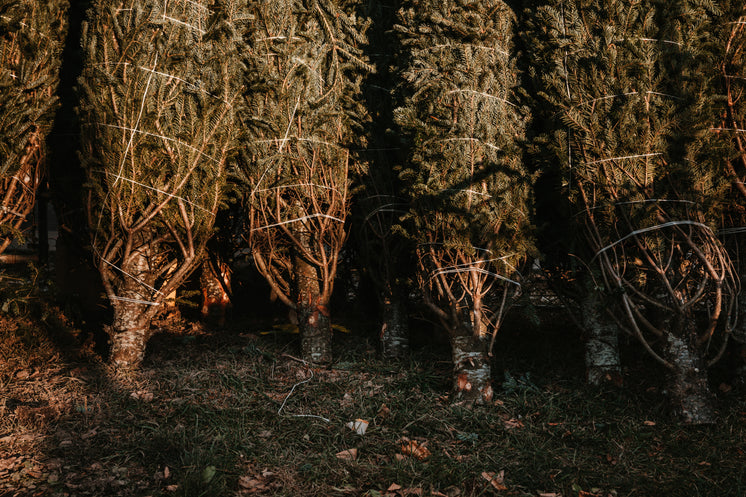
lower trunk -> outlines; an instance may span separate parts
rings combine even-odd
[[[606,382],[611,382],[621,386],[622,380],[618,342],[618,327],[604,315],[603,303],[598,293],[591,290],[583,301],[583,325],[586,337],[585,346],[585,360],[588,384],[598,386]]]
[[[470,403],[482,404],[491,402],[493,395],[491,380],[491,372],[486,343],[482,340],[467,334],[467,336],[451,336],[452,355],[454,367],[454,380],[455,400]]]
[[[139,367],[144,358],[146,346],[150,332],[150,323],[139,318],[140,312],[136,309],[123,309],[123,307],[133,307],[137,304],[123,303],[115,312],[114,326],[109,327],[111,349],[109,361],[118,369],[134,369]]]
[[[149,270],[149,255],[150,247],[146,246],[138,251],[133,251],[122,272],[127,276],[121,279],[116,287],[116,295],[112,296],[111,301],[113,309],[113,324],[108,330],[110,337],[111,349],[109,362],[119,369],[133,369],[139,367],[144,358],[146,345],[150,335],[150,328],[151,320],[146,313],[151,305],[159,305],[159,302],[150,302],[149,295],[154,282]]]
[[[298,324],[301,336],[301,348],[302,358],[309,362],[320,364],[329,364],[332,360],[332,332],[331,323],[328,314],[323,306],[319,305],[311,305],[299,304],[296,310],[298,319]]]
[[[381,330],[380,337],[382,356],[383,360],[395,360],[405,358],[409,352],[409,334],[406,310],[403,302],[399,299],[386,296],[382,303],[382,314],[383,322]]]
[[[200,284],[202,295],[202,302],[201,313],[204,320],[208,323],[221,328],[225,325],[227,315],[232,306],[229,293],[230,291],[230,269],[228,265],[222,261],[205,259],[201,265],[200,272]]]
[[[295,273],[297,297],[296,312],[301,339],[301,350],[302,358],[309,362],[321,364],[332,363],[332,329],[326,302],[320,298],[320,286],[315,267],[300,257],[295,256],[293,268]]]
[[[716,419],[714,404],[715,399],[709,387],[706,365],[695,343],[696,335],[693,330],[688,330],[694,325],[687,325],[680,321],[676,331],[685,333],[667,333],[664,354],[665,359],[674,367],[669,373],[668,391],[672,407],[684,423],[693,425],[708,424],[714,423]]]

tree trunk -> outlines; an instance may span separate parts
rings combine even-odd
[[[231,275],[229,265],[217,259],[213,260],[208,257],[202,262],[200,272],[200,284],[202,295],[202,301],[201,314],[205,322],[221,328],[225,325],[227,315],[232,306],[229,293],[231,289]]]
[[[457,336],[451,335],[452,356],[454,367],[454,401],[463,401],[470,404],[483,404],[491,402],[493,395],[491,376],[491,368],[487,352],[486,342],[471,335],[461,335]]]
[[[707,370],[705,362],[700,354],[700,350],[696,345],[696,335],[693,322],[685,318],[672,320],[676,326],[667,330],[664,357],[674,368],[669,371],[668,386],[668,392],[671,404],[677,416],[681,418],[684,423],[692,425],[711,424],[715,422],[716,418],[714,406],[715,399],[709,387]]]
[[[380,337],[382,356],[383,360],[396,360],[405,358],[409,352],[409,332],[407,320],[407,316],[404,303],[401,299],[389,295],[385,297],[382,302],[382,316],[383,320]]]
[[[618,327],[605,316],[603,304],[600,294],[594,290],[590,290],[584,299],[582,313],[582,318],[585,335],[585,358],[587,378],[587,384],[598,386],[606,382],[610,382],[621,386],[622,380],[618,342]]]
[[[115,324],[109,328],[111,348],[109,361],[119,370],[137,369],[144,359],[146,344],[149,338],[150,329],[150,322],[145,323],[139,318],[140,312],[137,305],[128,303],[115,308]]]
[[[301,339],[301,350],[302,358],[309,362],[321,364],[329,364],[332,360],[332,331],[327,304],[320,296],[320,286],[315,267],[299,256],[295,256],[293,262],[297,288],[297,298],[296,311]]]
[[[299,328],[301,336],[301,346],[302,358],[309,362],[320,364],[329,364],[332,360],[332,335],[331,322],[325,309],[320,305],[313,305],[299,304],[297,311],[299,322]]]
[[[152,278],[149,273],[149,255],[150,247],[145,246],[138,251],[133,251],[123,271],[125,275],[120,281],[114,296],[110,296],[114,313],[112,326],[107,330],[110,335],[111,350],[109,362],[119,369],[133,369],[138,368],[144,358],[146,345],[150,335],[150,329],[151,319],[147,313],[150,304],[148,296],[153,283]]]

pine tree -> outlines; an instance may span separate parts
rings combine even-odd
[[[37,191],[45,175],[46,159],[45,143],[58,105],[57,91],[62,47],[67,28],[66,14],[69,4],[67,0],[40,2],[32,0],[9,0],[0,4],[0,131],[0,254],[16,238],[21,235],[21,225],[34,207]]]
[[[686,423],[710,423],[714,415],[707,383],[707,364],[718,358],[726,340],[715,332],[726,320],[736,289],[729,257],[717,237],[715,223],[723,187],[715,168],[718,147],[710,132],[712,97],[708,91],[713,72],[704,69],[712,63],[706,50],[709,21],[718,14],[712,6],[682,0],[671,3],[618,1],[604,2],[558,0],[534,9],[527,39],[534,45],[539,106],[555,118],[555,130],[544,137],[553,160],[561,167],[568,193],[585,233],[587,263],[600,277],[592,290],[604,292],[609,300],[616,302],[613,315],[637,337],[650,354],[669,369],[671,402]]]
[[[386,360],[402,359],[409,354],[409,332],[407,302],[413,278],[412,247],[409,238],[398,226],[399,217],[406,212],[406,200],[398,174],[401,169],[402,143],[394,130],[392,93],[395,83],[395,71],[397,40],[390,35],[396,18],[397,2],[390,0],[368,2],[372,26],[369,32],[371,59],[375,61],[376,72],[368,77],[364,85],[364,94],[368,107],[373,114],[368,133],[370,144],[365,150],[368,167],[359,179],[361,191],[354,201],[357,217],[353,222],[358,228],[352,235],[357,235],[355,247],[361,259],[366,282],[370,281],[375,290],[379,308],[381,325],[379,338],[382,358]]]
[[[720,87],[712,91],[723,95],[723,104],[715,108],[721,112],[713,125],[714,131],[730,142],[733,151],[721,161],[724,176],[730,179],[732,187],[729,205],[725,218],[723,230],[728,236],[733,260],[738,263],[738,270],[742,289],[746,281],[746,265],[741,260],[745,246],[743,232],[746,225],[746,150],[746,63],[746,6],[740,1],[724,0],[718,3],[723,12],[720,22],[714,26],[712,31],[718,34],[720,53]],[[746,341],[746,299],[740,298],[734,337],[741,341]]]
[[[272,0],[254,3],[252,9],[255,19],[250,34],[251,55],[249,64],[248,107],[245,124],[249,134],[238,179],[244,185],[248,212],[248,237],[256,267],[269,283],[274,294],[296,314],[301,334],[303,359],[318,363],[331,362],[331,325],[328,305],[331,297],[341,249],[347,237],[346,222],[349,211],[351,170],[360,166],[350,152],[366,114],[358,98],[363,75],[372,69],[361,54],[368,22],[357,15],[358,2],[346,0]]]
[[[90,8],[82,39],[85,56],[81,85],[80,113],[83,129],[81,159],[88,176],[87,208],[93,253],[115,316],[109,330],[112,347],[110,362],[121,368],[135,367],[142,361],[152,318],[159,313],[167,296],[173,292],[198,264],[213,229],[215,215],[222,200],[227,161],[237,146],[236,110],[240,104],[242,72],[238,52],[242,45],[241,24],[248,20],[241,1],[141,0],[112,2],[99,0]]]
[[[394,115],[409,143],[410,155],[400,175],[406,187],[410,209],[402,227],[413,236],[418,259],[418,283],[426,304],[450,335],[452,349],[456,398],[471,402],[488,402],[492,395],[487,340],[499,327],[505,306],[520,288],[517,269],[532,250],[529,223],[530,178],[524,166],[519,145],[524,133],[527,110],[518,106],[514,91],[518,83],[513,48],[514,13],[501,1],[451,0],[447,1],[415,0],[403,2],[396,28],[401,43],[399,105]]]

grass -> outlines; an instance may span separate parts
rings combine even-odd
[[[371,339],[351,325],[352,333],[335,335],[338,361],[330,368],[309,368],[294,357],[298,339],[291,335],[260,335],[261,325],[244,322],[225,332],[211,332],[189,324],[174,327],[153,337],[143,369],[127,375],[113,373],[59,310],[47,305],[42,318],[0,317],[2,364],[0,368],[0,496],[221,496],[225,495],[384,496],[424,495],[469,496],[746,496],[746,404],[741,386],[720,395],[720,422],[714,426],[693,428],[677,425],[664,407],[659,370],[633,346],[626,347],[626,388],[591,389],[584,385],[578,339],[569,327],[549,328],[559,320],[549,316],[545,326],[506,332],[501,338],[494,363],[497,398],[493,405],[474,408],[452,404],[447,395],[451,380],[448,350],[438,346],[418,347],[409,361],[397,365],[379,361],[371,350]],[[407,440],[427,449],[429,455],[420,459],[403,453],[402,444]],[[361,417],[370,423],[366,434],[358,435],[344,424]],[[356,459],[342,459],[338,453],[356,448]]]

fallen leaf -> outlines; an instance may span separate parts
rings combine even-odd
[[[174,485],[170,485],[166,486],[166,490],[170,492],[174,492],[178,490],[179,486],[180,485],[175,484]]]
[[[336,454],[337,459],[348,460],[354,460],[357,458],[357,454],[358,452],[356,448],[351,448],[353,449],[349,449],[341,451]]]
[[[504,470],[497,473],[493,472],[482,472],[481,476],[485,479],[497,490],[507,490],[507,488],[504,484]]]
[[[379,410],[377,417],[381,418],[382,420],[387,418],[390,414],[390,408],[388,408],[384,403]]]
[[[387,488],[387,492],[395,492],[401,489],[402,487],[399,485],[395,483],[393,483]]]
[[[411,456],[421,461],[426,459],[431,456],[431,452],[427,448],[424,443],[420,443],[417,441],[404,438],[401,444],[401,452],[402,454]]]
[[[657,424],[653,421],[647,420],[642,423],[647,426],[654,426]]]
[[[238,482],[240,487],[249,491],[259,491],[263,490],[267,488],[265,484],[261,479],[255,478],[248,476],[240,476]]]
[[[511,418],[511,419],[504,421],[504,426],[506,430],[522,428],[524,427],[524,425],[522,421],[514,418]]]
[[[360,435],[364,435],[366,431],[369,424],[368,421],[361,419],[356,419],[355,421],[347,422],[346,426]]]
[[[170,470],[168,466],[165,466],[163,471],[164,479],[168,479],[170,475]]]

